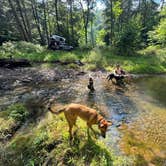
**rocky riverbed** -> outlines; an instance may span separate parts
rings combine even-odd
[[[29,68],[16,68],[14,69],[0,68],[0,83],[1,81],[0,88],[0,97],[1,95],[0,104],[0,108],[1,108],[12,103],[21,102],[23,102],[29,98],[27,97],[38,97],[36,98],[41,99],[44,97],[50,97],[51,95],[55,95],[58,87],[53,89],[51,92],[47,89],[49,88],[45,88],[42,86],[48,85],[48,87],[51,86],[58,86],[58,85],[61,81],[65,81],[67,82],[72,79],[73,81],[76,80],[79,75],[83,75],[84,73],[85,72],[76,71],[72,69],[64,69],[60,70],[58,67],[50,68],[33,67]]]

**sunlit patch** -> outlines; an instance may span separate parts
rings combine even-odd
[[[124,135],[123,136],[120,143],[120,146],[123,152],[128,155],[134,155],[137,161],[137,163],[142,162],[146,162],[156,164],[163,163],[163,165],[166,158],[166,110],[157,107],[152,105],[146,105],[142,106],[148,111],[142,113],[142,115],[135,121],[127,127],[125,126],[127,125],[121,127],[121,131],[122,131]]]

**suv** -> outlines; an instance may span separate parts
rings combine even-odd
[[[65,43],[66,39],[60,36],[56,35],[52,35],[50,38],[50,42],[48,48],[54,50],[64,50],[69,51],[73,49],[73,47],[68,45]]]

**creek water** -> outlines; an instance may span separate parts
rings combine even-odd
[[[12,84],[9,80],[10,85],[9,88],[1,87],[0,92],[0,108],[2,108],[13,103],[22,102],[28,103],[34,105],[35,101],[39,106],[45,101],[47,102],[51,97],[54,102],[59,104],[77,103],[84,104],[97,110],[108,120],[112,120],[113,124],[109,129],[107,133],[107,138],[103,140],[107,146],[112,148],[116,153],[121,153],[139,155],[132,149],[136,148],[144,159],[144,160],[149,161],[153,160],[156,156],[163,161],[166,159],[166,118],[166,75],[144,76],[135,76],[129,83],[122,87],[113,84],[105,79],[107,74],[100,72],[93,72],[78,76],[75,78],[65,78],[58,82],[50,81],[44,81],[39,83],[36,81],[32,82],[27,80],[21,83],[13,78]],[[90,74],[93,78],[95,91],[90,93],[87,87],[89,76]],[[140,151],[139,146],[134,141],[140,140],[144,146]],[[25,75],[25,72],[19,72],[19,76]],[[152,151],[153,155],[144,155],[147,153],[151,153]],[[5,75],[1,75],[1,79],[6,76]],[[130,136],[133,142],[129,141]],[[43,75],[47,76],[47,71]],[[153,150],[152,144],[155,145]],[[30,71],[32,68],[26,70]],[[151,146],[150,152],[148,151]],[[51,78],[52,75],[48,76]]]

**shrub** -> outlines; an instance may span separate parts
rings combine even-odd
[[[82,60],[85,62],[93,64],[89,67],[92,68],[90,67],[95,68],[93,67],[98,68],[103,68],[106,64],[106,60],[104,56],[102,54],[98,48],[96,48],[92,50],[89,55],[88,55]]]
[[[100,29],[102,30],[98,31],[97,35],[96,42],[98,46],[105,46],[105,44],[104,39],[106,35],[106,31],[104,29]]]
[[[44,51],[44,47],[41,46],[37,44],[36,45],[32,43],[24,42],[26,41],[14,42],[9,42],[11,41],[4,43],[3,44],[1,47],[0,56],[3,57],[11,57],[11,56],[13,57],[19,55],[20,58],[20,54],[22,57],[22,54],[39,53],[40,53]]]
[[[8,41],[10,42],[3,43],[3,46],[2,44],[0,51],[1,49],[1,57],[11,57],[12,56],[17,52],[15,48],[15,44],[16,43],[12,42]]]
[[[74,54],[70,53],[66,53],[68,54],[61,55],[60,60],[64,62],[68,61],[71,62],[78,60],[78,57]]]
[[[25,107],[21,104],[16,104],[11,106],[10,106],[7,111],[10,111],[9,117],[10,117],[17,121],[21,121],[21,122],[25,121],[25,120],[29,115],[29,113]]]
[[[43,51],[44,51],[44,47],[43,47],[38,44],[31,43],[23,41],[19,41],[21,42],[16,42],[15,44],[15,48],[21,52],[26,53],[35,53],[33,52],[38,53],[39,53]]]
[[[160,14],[160,18],[161,16],[159,24],[156,26],[155,27],[153,31],[149,31],[148,33],[149,37],[149,41],[153,44],[157,44],[155,43],[159,44],[164,47],[166,46],[166,27],[165,29],[166,25],[166,7],[165,7],[161,10]]]

